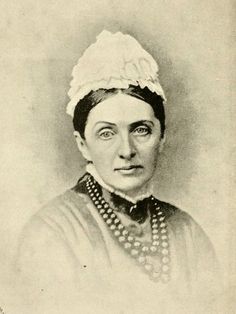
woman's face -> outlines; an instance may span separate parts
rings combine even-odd
[[[151,106],[147,103],[132,96],[121,94],[117,94],[97,105],[90,111],[85,129],[85,141],[78,136],[77,141],[79,148],[86,159],[92,161],[98,173],[105,183],[118,190],[122,191],[131,196],[136,194],[152,177],[156,167],[158,151],[161,145],[160,130],[160,124],[158,119],[154,116],[154,112]]]

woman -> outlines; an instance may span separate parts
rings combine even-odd
[[[150,54],[145,51],[135,39],[130,36],[119,33],[114,34],[104,31],[98,37],[96,43],[90,46],[79,60],[73,71],[73,78],[69,95],[71,99],[66,112],[73,117],[74,133],[79,150],[87,161],[86,173],[78,182],[75,187],[50,202],[31,219],[22,236],[19,257],[20,272],[26,274],[26,278],[36,277],[35,282],[38,290],[42,291],[59,281],[65,286],[73,284],[73,292],[78,291],[82,301],[84,296],[91,292],[93,296],[107,295],[106,304],[114,302],[113,295],[117,306],[120,297],[121,308],[128,310],[128,306],[151,301],[155,309],[155,302],[160,307],[160,299],[167,295],[175,295],[176,300],[190,291],[197,294],[200,288],[206,292],[214,286],[217,280],[216,262],[212,246],[204,232],[188,214],[173,206],[160,200],[154,196],[152,179],[157,165],[158,154],[162,150],[165,138],[165,115],[164,110],[165,96],[158,79],[158,66]]]

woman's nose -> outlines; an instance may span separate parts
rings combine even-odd
[[[131,160],[136,154],[135,148],[130,139],[127,135],[126,137],[121,139],[121,141],[118,154],[119,154],[119,157],[123,159]]]

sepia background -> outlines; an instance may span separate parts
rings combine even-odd
[[[83,171],[84,163],[76,148],[70,116],[65,115],[65,110],[68,99],[67,95],[72,69],[83,52],[95,39],[102,30],[119,31],[133,35],[153,56],[158,61],[160,69],[160,78],[168,100],[166,107],[167,119],[167,139],[165,148],[159,159],[159,165],[156,177],[156,194],[159,198],[172,203],[191,214],[206,231],[214,245],[222,268],[226,294],[230,292],[236,281],[235,261],[236,255],[233,244],[235,240],[234,209],[234,178],[233,160],[235,145],[235,127],[232,102],[233,98],[233,1],[194,0],[160,1],[150,0],[146,1],[136,0],[117,1],[113,0],[61,0],[53,1],[43,0],[39,2],[31,0],[11,1],[1,0],[0,5],[0,32],[1,102],[0,129],[1,138],[0,151],[0,216],[1,220],[0,233],[0,248],[1,280],[6,286],[9,282],[9,270],[16,251],[18,235],[23,225],[39,207],[53,197],[74,185]]]

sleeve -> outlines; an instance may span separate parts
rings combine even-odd
[[[201,294],[203,290],[204,292],[210,296],[213,295],[217,295],[222,289],[222,281],[220,267],[213,245],[208,237],[202,228],[191,218],[191,227],[192,239],[195,251],[194,254],[196,273],[195,279],[197,284],[196,285],[196,293],[200,286]]]
[[[204,231],[198,223],[189,215],[183,211],[179,210],[171,217],[170,221],[171,229],[173,233],[173,240],[176,246],[176,254],[178,257],[178,265],[186,275],[186,278],[190,291],[194,295],[198,298],[202,296],[211,298],[211,297],[216,295],[222,291],[220,268],[213,245]]]

